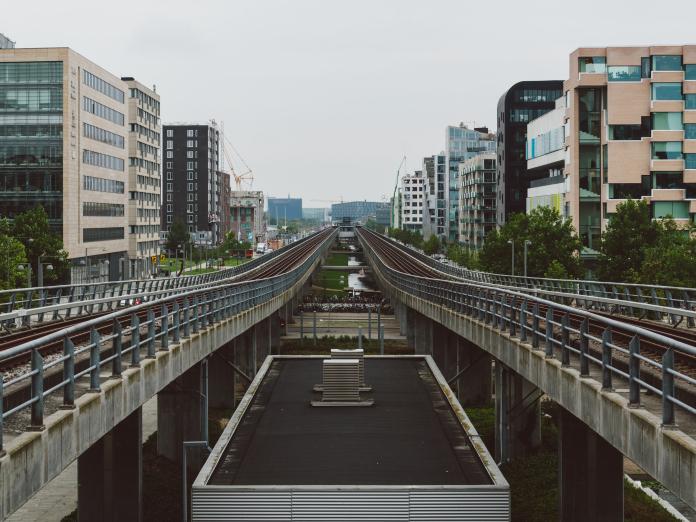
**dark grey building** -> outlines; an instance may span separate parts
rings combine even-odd
[[[176,219],[181,219],[186,225],[195,242],[203,244],[217,244],[223,239],[220,227],[220,221],[222,217],[222,188],[221,177],[215,174],[219,171],[220,137],[216,123],[212,121],[208,124],[175,124],[163,126],[163,157],[164,169],[162,196],[162,230],[167,232]],[[229,206],[228,200],[225,205]]]
[[[563,83],[560,79],[548,81],[525,81],[515,84],[502,95],[498,103],[497,116],[497,158],[496,189],[497,225],[502,227],[511,213],[525,212],[527,192],[531,179],[527,171],[526,152],[526,137],[527,123],[555,108],[555,100],[562,95]]]
[[[352,222],[366,223],[369,218],[376,218],[378,208],[382,208],[391,209],[390,204],[385,202],[365,201],[353,201],[349,202],[345,202],[332,204],[331,210],[332,214],[332,221],[337,222],[342,220],[349,217]]]

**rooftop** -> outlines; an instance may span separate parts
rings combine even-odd
[[[426,358],[365,358],[365,381],[374,391],[362,395],[375,401],[372,407],[338,407],[312,408],[309,401],[319,399],[320,395],[311,389],[322,380],[322,358],[300,358],[274,358],[237,426],[231,421],[211,457],[219,456],[207,484],[247,486],[258,485],[492,485],[493,481],[477,452],[480,443],[473,445],[445,395]],[[483,459],[491,459],[483,449]],[[219,444],[226,445],[219,454]]]

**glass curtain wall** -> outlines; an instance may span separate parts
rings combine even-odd
[[[596,250],[599,248],[601,229],[601,202],[600,198],[601,190],[601,123],[602,89],[598,88],[582,89],[579,93],[579,166],[580,211],[579,216],[579,234],[585,247]]]
[[[62,215],[63,115],[63,62],[7,62],[0,64],[0,216],[13,219],[16,215],[40,204],[45,208],[51,225],[57,232],[61,232]]]

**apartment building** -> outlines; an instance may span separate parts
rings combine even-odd
[[[527,150],[526,154],[529,183],[526,200],[526,213],[531,212],[535,207],[544,206],[555,208],[564,218],[569,216],[568,205],[565,200],[565,195],[568,191],[568,181],[564,175],[566,152],[565,142],[568,126],[565,121],[566,112],[565,105],[565,97],[556,100],[554,109],[540,117],[531,121],[527,126]]]
[[[599,245],[601,231],[619,203],[629,198],[648,200],[654,218],[672,216],[679,224],[693,222],[696,211],[696,46],[664,46],[579,48],[569,58],[569,78],[564,82],[566,114],[568,129],[565,174],[569,182],[566,197],[568,211],[585,247],[583,254],[592,258]]]
[[[459,204],[458,184],[459,164],[479,154],[496,150],[496,135],[489,132],[487,127],[476,127],[471,129],[463,123],[458,126],[447,126],[446,131],[446,174],[445,178],[446,218],[447,223],[444,237],[449,241],[456,241],[459,234],[459,218],[458,214]]]
[[[447,201],[445,188],[446,184],[446,155],[443,153],[423,158],[423,164],[422,171],[424,176],[425,190],[425,208],[423,218],[423,225],[422,230],[424,238],[428,238],[434,234],[442,238],[446,236],[447,224]]]
[[[549,81],[524,81],[516,83],[500,97],[497,109],[497,186],[496,217],[498,226],[504,225],[509,214],[525,212],[525,201],[528,189],[535,173],[528,172],[525,154],[527,124],[534,119],[554,109],[556,99],[561,98],[563,84],[561,80]]]
[[[399,189],[401,197],[401,213],[400,222],[403,229],[418,231],[422,230],[424,214],[427,215],[427,209],[425,185],[425,179],[422,171],[416,171],[412,174],[403,175]]]
[[[239,241],[248,241],[254,244],[263,240],[265,233],[264,218],[264,195],[262,191],[241,190],[237,191],[231,191],[230,198],[231,229]]]
[[[130,77],[122,77],[128,88],[128,110],[129,139],[128,153],[129,157],[128,170],[129,195],[128,212],[128,247],[129,277],[134,278],[143,278],[154,272],[160,255],[159,233],[160,229],[161,185],[161,137],[160,98],[154,88],[150,88]]]
[[[129,265],[128,213],[131,190],[128,167],[130,155],[129,87],[127,83],[69,48],[0,49],[0,216],[10,218],[39,204],[46,210],[52,228],[61,235],[71,263],[72,282],[92,282],[127,277]]]
[[[459,165],[459,174],[458,178],[459,186],[459,226],[458,241],[472,249],[478,249],[482,247],[488,233],[496,228],[496,152],[488,152],[466,160]]]
[[[221,145],[218,125],[212,120],[208,123],[177,123],[163,125],[164,163],[163,198],[161,216],[162,231],[168,231],[176,219],[182,220],[187,227],[193,241],[200,245],[215,245],[223,240],[220,224],[222,217],[222,180],[219,174]],[[229,200],[223,203],[229,206]]]

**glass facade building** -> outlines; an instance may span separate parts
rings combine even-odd
[[[62,232],[63,154],[63,62],[0,62],[0,203],[2,217],[11,218],[41,203],[48,214],[51,226],[58,232]]]

